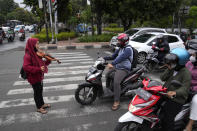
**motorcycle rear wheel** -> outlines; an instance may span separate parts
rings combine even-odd
[[[75,94],[75,98],[77,102],[83,105],[89,105],[93,103],[96,99],[97,95],[97,89],[93,87],[90,85],[78,85],[80,86],[76,89]],[[90,93],[89,95],[90,96],[86,96],[89,94],[87,93]],[[90,92],[90,89],[92,89],[92,91]]]
[[[127,122],[121,123],[119,122],[116,126],[114,130],[115,131],[140,131],[139,126],[141,125],[139,123],[133,122]]]

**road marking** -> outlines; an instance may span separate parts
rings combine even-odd
[[[77,63],[78,64],[93,64],[95,62],[91,61],[84,61],[86,62],[82,62],[68,63],[63,63],[59,64],[55,63],[50,64],[49,67],[58,66],[62,66],[73,65]]]
[[[52,56],[59,57],[66,57],[79,56],[89,56],[86,54],[56,54]]]
[[[53,71],[56,70],[54,71],[59,70],[68,70],[81,69],[86,69],[92,67],[90,65],[87,65],[83,66],[76,66],[62,67],[55,67],[49,68],[49,72],[52,71]]]
[[[87,59],[73,59],[65,60],[61,60],[62,63],[67,62],[75,62],[80,61],[78,62],[87,61],[93,61],[93,59],[91,58]]]
[[[33,123],[37,123],[41,121],[57,119],[66,118],[75,117],[75,118],[83,116],[88,116],[93,114],[102,113],[111,112],[111,108],[104,105],[100,106],[94,106],[96,107],[90,106],[85,106],[84,108],[80,108],[80,109],[78,112],[74,113],[73,112],[72,113],[73,109],[63,108],[64,109],[48,110],[50,111],[46,114],[48,115],[43,115],[39,113],[35,112],[26,113],[16,114],[11,114],[4,117],[6,118],[0,118],[0,126],[6,126],[10,125],[14,123],[28,123],[26,122]],[[120,109],[127,109],[128,107],[128,103],[121,103],[121,105]]]
[[[68,84],[66,85],[49,86],[44,86],[44,92],[49,92],[60,91],[69,90],[73,90],[77,89],[77,88],[79,84]],[[33,93],[33,89],[31,88],[23,88],[21,89],[13,89],[8,91],[7,95],[15,95],[22,94]],[[106,84],[105,82],[102,83],[104,87]]]
[[[15,107],[24,106],[31,105],[35,105],[35,102],[33,98],[29,98],[27,99],[17,99],[13,100],[1,101],[0,104],[0,108],[8,108]],[[47,103],[54,103],[65,102],[72,101],[70,100],[74,98],[74,96],[72,95],[65,95],[63,96],[54,96],[44,97],[44,99],[46,102]]]
[[[43,82],[46,83],[50,83],[61,82],[76,81],[85,80],[85,77],[83,76],[75,76],[77,77],[73,77],[59,78],[54,78],[44,79]],[[22,85],[28,85],[30,84],[26,81],[15,81],[13,85],[13,86]]]
[[[66,53],[51,53],[49,54],[58,55],[67,55],[74,54],[72,55],[79,54],[84,54],[84,52],[70,52]]]
[[[56,57],[56,59],[62,60],[75,59],[90,58],[90,56],[79,56],[77,57]]]

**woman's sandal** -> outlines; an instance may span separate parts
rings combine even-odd
[[[37,112],[41,113],[42,114],[46,114],[47,112],[45,109],[41,108],[36,110],[38,111]]]
[[[50,108],[52,106],[49,104],[45,104],[41,107],[45,109],[46,108]]]
[[[111,109],[114,111],[118,110],[120,106],[120,103],[114,103]]]

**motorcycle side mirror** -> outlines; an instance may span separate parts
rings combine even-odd
[[[171,85],[176,86],[174,87],[178,87],[182,86],[182,83],[176,80],[172,80],[171,83]]]

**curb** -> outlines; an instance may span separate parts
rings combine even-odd
[[[49,50],[57,49],[55,50],[68,50],[83,49],[97,49],[104,48],[108,48],[111,46],[107,45],[100,45],[96,44],[98,45],[76,45],[78,46],[71,45],[67,46],[69,45],[62,46],[52,45],[54,46],[49,46],[45,45],[45,46],[40,45],[41,50],[42,49]]]

